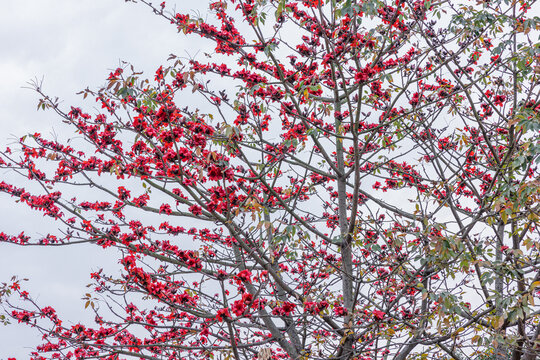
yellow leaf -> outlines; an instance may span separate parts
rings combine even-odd
[[[497,316],[499,317],[495,317],[494,322],[495,328],[498,329],[499,329],[504,325],[505,319],[503,316]]]
[[[530,291],[532,291],[536,288],[540,286],[540,281],[537,281],[533,282],[530,286]]]
[[[505,210],[503,210],[500,214],[504,224],[507,224],[508,218],[508,216]]]
[[[508,121],[508,125],[512,126],[513,125],[517,124],[519,121],[519,119],[518,118],[515,118],[511,119]]]

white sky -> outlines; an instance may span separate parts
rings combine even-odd
[[[119,66],[119,60],[127,60],[150,77],[155,69],[165,62],[170,53],[181,55],[192,54],[196,52],[183,36],[178,35],[175,28],[165,20],[153,15],[149,9],[140,4],[127,3],[123,0],[3,0],[0,15],[0,80],[0,123],[3,131],[0,136],[0,147],[5,148],[13,138],[38,131],[48,136],[54,128],[58,131],[58,118],[51,112],[36,111],[38,97],[33,91],[21,88],[31,79],[44,77],[44,91],[63,100],[65,106],[82,105],[82,98],[74,94],[87,87],[96,88],[103,84],[110,70]],[[41,248],[24,248],[2,243],[0,247],[0,282],[8,281],[13,274],[31,279],[24,285],[36,297],[40,305],[53,305],[64,319],[84,320],[84,313],[90,318],[90,312],[83,310],[84,301],[80,299],[86,291],[85,285],[90,283],[89,273],[108,264],[113,266],[118,260],[93,247]],[[24,230],[28,235],[45,234],[51,229],[51,222],[37,214],[30,214],[27,207],[16,203],[4,194],[0,194],[0,230],[14,235]],[[40,343],[40,334],[26,326],[16,325],[0,326],[0,360],[10,357],[27,358],[31,348]],[[178,0],[177,7],[206,7],[206,2],[196,3]],[[14,178],[5,172],[0,175],[0,181]],[[85,109],[92,110],[94,104],[87,100]]]

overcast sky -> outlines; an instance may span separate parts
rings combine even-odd
[[[58,130],[58,118],[51,112],[36,111],[38,97],[33,91],[23,88],[29,80],[44,78],[43,88],[46,93],[61,98],[65,106],[85,104],[75,93],[87,87],[96,88],[103,84],[110,70],[118,67],[120,60],[130,61],[138,70],[143,70],[148,76],[173,53],[180,55],[197,51],[186,39],[176,33],[176,29],[165,20],[154,15],[142,4],[127,3],[123,0],[9,0],[3,2],[0,14],[0,41],[2,48],[0,55],[0,122],[3,130],[0,136],[0,145],[3,149],[13,138],[38,131],[46,135]],[[0,243],[0,282],[6,282],[13,274],[31,279],[24,285],[35,296],[41,305],[53,305],[63,317],[75,322],[90,317],[90,311],[84,312],[82,297],[90,280],[89,275],[91,271],[108,265],[114,268],[117,259],[94,247],[42,248],[23,248]],[[8,196],[0,194],[0,231],[16,235],[24,230],[28,235],[46,234],[53,224],[38,214],[31,214],[25,206],[15,203]],[[0,326],[0,360],[10,357],[27,358],[31,348],[40,343],[40,335],[26,326],[12,325],[6,327]],[[193,8],[194,2],[178,0],[177,6]],[[0,179],[13,181],[13,177],[4,172]],[[91,110],[94,105],[86,101],[86,108]]]

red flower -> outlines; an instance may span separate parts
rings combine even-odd
[[[272,310],[272,314],[275,315],[288,316],[294,311],[296,306],[294,303],[288,302],[287,301],[283,303],[281,307],[276,307]]]
[[[308,7],[316,7],[324,4],[322,0],[304,0],[304,5]]]
[[[129,199],[130,190],[126,190],[126,188],[122,186],[119,186],[118,189],[118,196],[120,199],[121,200],[125,200]]]
[[[342,306],[338,306],[334,307],[334,312],[336,316],[343,316],[347,314],[347,309]]]
[[[246,269],[241,271],[237,274],[236,278],[241,281],[250,283],[251,281],[251,272],[248,270]]]
[[[413,106],[417,106],[420,101],[421,96],[420,95],[417,91],[415,94],[414,92],[412,99],[408,102]]]
[[[384,318],[385,314],[383,311],[377,310],[375,310],[372,312],[375,319],[378,320],[382,320]]]
[[[164,212],[165,214],[170,215],[172,212],[171,206],[168,204],[162,204],[160,207],[159,213],[160,213]]]
[[[238,300],[234,302],[232,308],[231,308],[233,313],[237,316],[241,316],[244,312],[246,308],[246,307],[245,303],[241,300]]]
[[[218,319],[218,321],[224,321],[225,318],[230,318],[229,308],[224,308],[217,311],[216,319]]]
[[[506,101],[506,96],[504,95],[496,95],[494,99],[494,104],[499,106],[503,106],[504,101]]]
[[[197,216],[201,214],[202,214],[202,208],[200,206],[196,205],[192,205],[189,209],[190,212]]]
[[[221,168],[218,167],[214,165],[212,165],[209,170],[208,173],[208,177],[210,180],[214,180],[217,181],[222,179],[223,175]]]
[[[200,333],[201,336],[208,336],[210,333],[209,329],[206,327],[204,327]]]

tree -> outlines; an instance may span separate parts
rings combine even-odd
[[[100,103],[103,111],[92,115],[78,107],[64,108],[34,83],[42,98],[37,108],[50,109],[83,136],[84,142],[62,142],[37,133],[20,138],[19,149],[2,151],[1,168],[15,170],[43,187],[35,195],[16,185],[0,182],[0,190],[58,222],[60,232],[33,239],[25,235],[0,234],[3,242],[52,246],[91,243],[119,254],[124,273],[118,279],[101,271],[92,273],[94,294],[87,294],[85,306],[95,312],[96,324],[65,325],[52,307],[36,303],[15,279],[3,287],[12,320],[35,327],[44,334],[45,343],[33,353],[32,358],[72,358],[375,359],[490,358],[535,359],[540,351],[540,310],[535,301],[540,284],[538,228],[538,157],[540,48],[534,40],[540,20],[530,15],[534,1],[429,2],[425,1],[222,0],[209,4],[212,21],[140,1],[173,24],[181,35],[199,37],[213,44],[213,53],[186,60],[172,55],[150,81],[128,65],[110,73],[105,88],[80,92]],[[28,306],[22,307],[8,300],[17,294]]]

